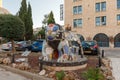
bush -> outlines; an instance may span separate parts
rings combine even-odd
[[[83,78],[84,76],[85,80],[104,80],[104,77],[102,73],[101,73],[99,68],[90,68],[85,72],[83,74]]]
[[[56,76],[57,80],[63,80],[63,79],[65,75],[64,71],[58,71],[60,72],[56,72]]]

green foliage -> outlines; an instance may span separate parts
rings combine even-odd
[[[23,38],[24,32],[25,31],[24,28],[24,24],[19,17],[11,15],[2,15],[1,13],[0,18],[0,36],[10,39],[15,40],[15,39],[19,39]]]
[[[43,19],[42,23],[44,27],[47,25],[48,15],[46,15],[48,14],[44,15],[44,19]]]
[[[22,0],[20,10],[18,13],[18,15],[24,23],[26,20],[27,11],[27,7],[26,0]]]
[[[98,68],[90,68],[85,72],[83,73],[83,77],[87,80],[104,80],[104,77],[102,73],[100,73],[100,69]]]
[[[58,71],[60,72],[56,72],[56,74],[57,80],[63,80],[63,79],[65,75],[64,71]]]
[[[26,0],[22,0],[20,9],[17,15],[19,16],[24,23],[25,25],[25,39],[28,40],[32,39],[33,35],[33,26],[32,15],[32,11],[30,3],[28,3],[28,7],[27,8]]]
[[[41,35],[41,38],[44,39],[45,39],[45,28],[43,26],[42,28],[38,33],[38,35]]]
[[[32,17],[31,6],[29,2],[28,4],[28,10],[27,15],[26,28],[26,32],[25,30],[26,34],[25,33],[26,40],[31,40],[33,36],[33,24]]]
[[[51,11],[48,17],[48,19],[47,24],[54,23],[55,23],[55,21],[54,16],[52,11]]]

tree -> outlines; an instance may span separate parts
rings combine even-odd
[[[47,26],[48,14],[45,14],[44,17],[43,22],[42,20],[43,27]]]
[[[22,21],[19,17],[8,14],[6,15],[4,14],[3,16],[1,13],[0,18],[0,36],[4,37],[10,40],[11,40],[12,44],[12,48],[13,54],[15,52],[14,41],[16,39],[20,39],[24,36],[25,28],[24,27],[24,23]]]
[[[27,7],[26,0],[22,0],[20,9],[18,13],[18,15],[25,24],[26,19],[27,11]],[[25,25],[25,26],[26,26],[27,25]]]
[[[31,6],[29,2],[28,4],[28,8],[27,15],[26,20],[27,18],[26,23],[26,35],[25,33],[26,40],[31,40],[33,37],[33,26],[32,15]]]
[[[55,22],[54,16],[52,11],[51,11],[48,17],[48,21],[47,22],[48,24],[52,23],[56,23]]]
[[[38,37],[40,35],[42,39],[45,39],[45,27],[41,27],[43,28],[38,32]]]
[[[25,35],[24,35],[26,40],[28,40],[32,39],[33,35],[33,26],[32,15],[32,11],[30,3],[28,3],[28,9],[27,7],[26,0],[22,0],[20,9],[18,13],[17,14],[21,19],[24,23],[25,25]]]

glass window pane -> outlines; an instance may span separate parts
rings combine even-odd
[[[117,15],[117,20],[120,20],[120,14]]]
[[[73,0],[73,2],[76,2],[78,0]]]
[[[82,6],[78,6],[78,14],[82,13]]]
[[[77,27],[77,19],[74,19],[73,22],[74,27]]]
[[[119,10],[120,6],[120,0],[117,0],[117,7]]]
[[[73,14],[77,14],[77,6],[74,6],[73,9]]]
[[[96,26],[100,26],[100,17],[96,17]]]
[[[99,12],[100,10],[100,3],[96,3],[96,11]]]
[[[106,25],[106,16],[102,16],[101,19],[101,23],[102,25]]]
[[[78,19],[78,27],[82,27],[82,19]]]
[[[106,2],[102,2],[101,5],[101,10],[104,11],[106,10]]]

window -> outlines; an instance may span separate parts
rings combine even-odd
[[[120,14],[118,14],[117,17],[117,21],[120,21]]]
[[[78,19],[77,23],[78,21],[78,27],[82,27],[82,19]]]
[[[74,28],[78,27],[82,27],[82,19],[74,19],[73,22]]]
[[[99,2],[101,3],[96,3],[95,8],[96,6],[96,12],[105,11],[106,11],[106,2]]]
[[[76,2],[78,0],[73,0],[73,2]]]
[[[101,19],[101,25],[106,25],[106,16],[102,16]]]
[[[77,19],[74,19],[73,23],[74,21],[74,27],[77,27]]]
[[[81,14],[82,12],[82,7],[80,6],[78,6],[78,14]]]
[[[73,14],[81,14],[82,12],[82,6],[74,6],[73,9]]]
[[[99,12],[100,10],[100,3],[96,3],[96,11]]]
[[[117,14],[117,24],[120,25],[120,14]]]
[[[120,9],[120,0],[117,0],[117,9]]]
[[[100,26],[100,17],[96,17],[96,26]]]
[[[101,11],[105,11],[106,9],[106,2],[102,2],[101,5]]]
[[[77,6],[74,6],[73,9],[73,14],[77,14]]]
[[[81,0],[73,0],[73,2],[76,2]]]
[[[100,17],[96,17],[96,26],[106,25],[106,16],[102,16]]]

